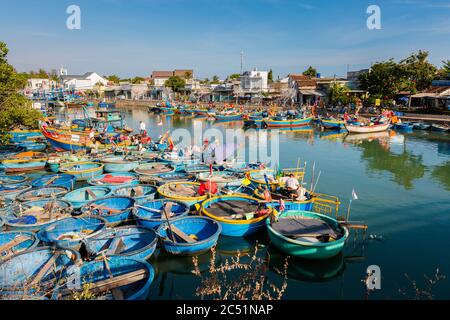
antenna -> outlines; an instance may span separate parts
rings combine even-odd
[[[243,65],[244,53],[245,52],[241,51],[241,61],[240,72],[242,76],[243,73]]]

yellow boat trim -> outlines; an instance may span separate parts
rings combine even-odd
[[[201,201],[207,199],[207,195],[195,197],[190,197],[174,196],[165,194],[162,190],[164,188],[168,186],[169,185],[193,185],[200,186],[200,183],[192,182],[170,182],[172,183],[167,183],[159,187],[157,190],[160,195],[168,199],[180,200],[181,202],[182,200],[189,201],[196,201],[194,200]]]
[[[70,163],[61,165],[60,170],[61,171],[66,173],[69,174],[75,175],[80,174],[91,173],[99,170],[99,169],[103,170],[104,165],[99,163],[93,162],[72,162],[74,163]],[[82,171],[74,171],[65,169],[65,167],[68,167],[76,165],[82,165],[85,164],[93,164],[100,165],[98,167]]]
[[[249,220],[234,220],[218,217],[212,214],[206,210],[205,205],[214,200],[218,198],[223,199],[232,198],[236,198],[236,196],[231,195],[233,196],[217,196],[210,199],[206,200],[202,203],[202,213],[207,216],[217,221],[224,222],[230,224],[242,225],[243,224],[250,224],[259,222],[266,219],[269,216],[273,213],[277,214],[276,210],[272,208],[268,209],[272,209],[265,215],[264,216]],[[248,196],[239,196],[239,198],[249,199],[254,201],[261,202],[260,199],[255,198]]]
[[[11,159],[3,160],[2,163],[20,163],[37,162],[41,162],[46,161],[49,159],[47,158],[37,158],[33,159]]]
[[[251,174],[254,173],[263,173],[265,172],[270,173],[274,173],[275,171],[276,170],[268,169],[266,170],[255,170],[249,171],[248,179],[253,182],[259,184],[261,184],[266,185],[266,184],[265,180],[258,180],[254,178],[252,178]],[[279,185],[279,182],[270,182],[269,180],[269,185]]]
[[[299,201],[285,200],[283,201],[297,204],[307,204],[312,203],[314,202],[314,198],[311,199],[306,201]],[[260,194],[258,189],[255,189],[254,194],[257,197],[262,200],[264,200],[263,195]],[[275,203],[278,200],[274,200]]]

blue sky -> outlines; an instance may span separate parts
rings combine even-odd
[[[314,65],[324,76],[345,75],[349,63],[351,71],[366,67],[371,63],[391,58],[399,59],[418,49],[430,50],[432,62],[440,66],[443,59],[450,59],[450,1],[395,0],[385,1],[344,0],[338,1],[310,0],[83,0],[15,0],[3,5],[0,14],[0,40],[6,42],[10,49],[9,61],[20,71],[42,68],[49,70],[59,68],[62,63],[72,74],[93,71],[106,75],[115,73],[123,77],[139,75],[148,76],[152,70],[160,70],[180,68],[193,68],[197,77],[211,77],[216,74],[222,77],[240,70],[240,52],[244,50],[244,69],[257,68],[261,70],[272,68],[276,76],[304,71],[309,65]],[[67,30],[66,25],[66,8],[72,4],[80,5],[82,14],[82,30]],[[371,3],[381,6],[382,30],[368,30],[366,26],[367,15],[366,10]]]

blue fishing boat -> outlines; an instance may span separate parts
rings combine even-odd
[[[196,174],[204,172],[209,172],[210,170],[210,166],[205,164],[196,164],[194,165],[186,165],[183,169],[186,173],[191,174]]]
[[[102,174],[103,172],[104,165],[100,163],[94,162],[72,162],[74,163],[61,164],[60,169],[61,172],[75,176],[77,181],[85,181],[89,179],[93,178]]]
[[[442,124],[435,123],[431,124],[431,131],[442,132],[450,132],[450,126],[446,124]]]
[[[66,194],[62,199],[71,203],[72,207],[75,209],[79,209],[85,205],[89,202],[98,198],[102,198],[110,196],[113,192],[110,188],[106,187],[99,187],[89,186],[91,187],[80,188]]]
[[[153,186],[147,185],[138,184],[138,185],[131,186],[119,188],[114,191],[115,196],[121,196],[130,197],[134,199],[136,204],[140,204],[145,203],[149,201],[154,200],[157,192],[157,188]]]
[[[8,232],[0,232],[0,263],[4,261],[14,255],[24,251],[33,249],[39,244],[39,240],[34,233],[30,232],[20,231],[12,231]],[[0,225],[1,223],[1,217],[0,219]]]
[[[300,201],[284,201],[284,210],[282,211],[294,211],[292,210],[301,211],[312,211],[314,203],[314,199],[310,199],[312,200]],[[274,208],[279,212],[280,212],[280,202],[274,201],[274,202],[267,204],[270,206]]]
[[[143,227],[129,226],[125,226],[117,228],[106,229],[94,237],[90,238],[87,242],[88,253],[92,256],[96,256],[105,251],[105,256],[119,256],[123,258],[131,258],[143,260],[148,260],[155,251],[158,240],[156,233],[153,229],[148,229]]]
[[[0,183],[0,197],[4,198],[5,199],[16,200],[16,197],[20,194],[31,189],[33,187],[30,185],[22,184],[14,185],[16,184],[1,185]]]
[[[131,212],[135,204],[135,200],[129,197],[115,196],[103,198],[91,201],[81,208],[82,215],[97,216],[104,218],[109,226],[116,226],[126,221],[130,218]]]
[[[45,187],[35,188],[25,191],[24,191],[17,195],[16,200],[20,202],[31,201],[53,198],[61,198],[70,191],[66,188],[57,186],[57,187],[50,186],[52,187]]]
[[[112,157],[106,157],[101,160],[101,161],[104,165],[104,171],[108,173],[125,172],[133,171],[135,169],[140,165],[140,162],[136,159],[128,157],[116,156]]]
[[[414,125],[413,123],[407,122],[403,122],[401,123],[397,123],[393,125],[394,129],[401,131],[413,131]]]
[[[103,231],[106,227],[106,220],[100,217],[88,216],[81,217],[69,217],[53,223],[40,230],[37,235],[40,240],[46,244],[63,248],[71,248],[78,250],[83,242]]]
[[[14,130],[7,133],[12,136],[10,140],[12,143],[16,143],[25,142],[28,140],[33,140],[44,137],[40,131],[41,130]]]
[[[345,121],[341,120],[331,119],[320,119],[320,123],[324,128],[329,129],[339,130],[340,129],[345,129]]]
[[[2,185],[6,185],[11,184],[16,185],[27,182],[28,181],[28,177],[24,175],[0,175],[0,186]]]
[[[254,192],[254,190],[253,188],[242,185],[237,185],[235,186],[228,186],[224,187],[219,190],[219,195],[236,195],[253,196]]]
[[[190,182],[195,180],[195,176],[184,172],[172,172],[170,173],[160,174],[155,177],[151,180],[158,186],[160,186],[166,183],[173,182]]]
[[[163,174],[175,171],[175,167],[172,166],[167,164],[155,163],[147,163],[149,164],[145,164],[141,165],[134,170],[134,172],[142,176],[155,176],[161,174]]]
[[[330,258],[339,254],[343,249],[349,234],[348,230],[344,227],[336,220],[328,216],[308,211],[286,211],[279,215],[276,222],[271,223],[269,218],[266,222],[270,239],[272,244],[281,251],[289,255],[308,259],[321,260]]]
[[[69,202],[58,199],[42,199],[44,200],[29,201],[17,205],[13,205],[5,209],[4,223],[7,230],[15,230],[35,232],[45,227],[58,220],[71,216],[72,208]]]
[[[234,113],[232,114],[218,114],[214,115],[215,121],[218,122],[225,122],[238,121],[242,120],[243,113]]]
[[[114,103],[100,102],[99,104],[98,102],[98,107],[101,108],[108,108],[112,109],[115,108],[116,104]]]
[[[47,144],[46,143],[32,142],[22,142],[24,143],[19,143],[18,146],[22,148],[26,151],[30,151],[39,152],[43,151],[47,148]]]
[[[416,122],[414,123],[413,124],[413,128],[417,130],[430,130],[431,128],[431,124],[427,124],[422,122]]]
[[[207,172],[200,173],[196,175],[198,181],[202,183],[206,183],[210,181],[217,184],[218,187],[240,186],[241,186],[244,178],[243,174],[234,173],[225,171],[220,172],[215,172],[211,175]]]
[[[46,187],[63,187],[69,190],[73,190],[76,179],[76,177],[72,175],[66,174],[52,174],[50,175],[46,175],[41,177],[34,180],[33,180],[31,185],[35,188]]]
[[[133,216],[139,226],[155,229],[160,226],[163,222],[167,221],[163,213],[163,208],[166,207],[169,202],[173,204],[167,209],[169,216],[169,221],[188,215],[191,208],[186,204],[184,202],[171,200],[155,200],[148,202],[144,203],[141,205],[137,205],[133,211]]]
[[[202,204],[201,213],[206,216],[215,220],[222,226],[222,234],[226,236],[241,237],[253,234],[265,228],[265,219],[273,213],[274,209],[257,199],[247,196],[234,195],[230,196],[220,196],[205,200]]]
[[[262,120],[265,127],[270,128],[285,128],[290,127],[288,128],[296,127],[309,126],[313,119],[313,117],[308,117],[310,118],[290,119],[274,119],[276,118]]]
[[[178,170],[182,170],[187,166],[196,165],[200,163],[201,159],[200,158],[196,156],[194,157],[182,155],[181,156],[176,152],[169,152],[171,153],[166,153],[157,158],[158,162],[166,163],[173,166]]]
[[[30,151],[26,152],[20,153],[11,158],[2,160],[1,162],[4,168],[5,172],[24,172],[29,171],[44,170],[48,159],[47,155],[43,153],[39,153]]]
[[[100,259],[82,264],[77,270],[73,268],[73,272],[68,274],[68,279],[75,277],[81,279],[80,288],[76,290],[82,291],[85,285],[89,285],[89,292],[93,293],[97,299],[108,300],[112,299],[125,300],[146,300],[149,295],[151,285],[153,281],[155,272],[152,266],[148,263],[144,261],[116,256],[111,256],[106,259]],[[52,297],[53,300],[65,300],[70,299],[75,290],[67,288],[67,281],[62,281],[60,285],[55,288]]]
[[[7,260],[0,264],[0,298],[4,299],[12,295],[27,295],[40,294],[51,291],[66,274],[70,267],[75,266],[80,260],[80,256],[78,252],[68,249],[58,249],[46,247],[40,247],[24,251],[13,256]]]
[[[199,255],[208,251],[217,244],[218,239],[222,229],[221,225],[212,219],[201,217],[182,217],[172,221],[169,223],[165,222],[157,229],[157,233],[161,240],[161,245],[164,249],[167,252],[174,255]]]
[[[140,183],[138,175],[134,173],[128,172],[118,172],[114,173],[110,173],[98,176],[87,180],[87,184],[94,186],[106,186],[113,190],[113,191],[119,188],[127,187],[137,185]]]

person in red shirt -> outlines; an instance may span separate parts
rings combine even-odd
[[[198,194],[201,196],[205,195],[209,193],[213,195],[217,193],[218,191],[217,183],[208,181],[206,182],[201,183],[198,192]]]

